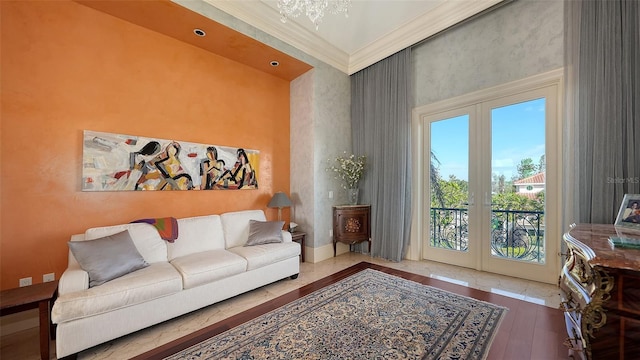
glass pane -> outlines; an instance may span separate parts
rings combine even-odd
[[[492,256],[539,263],[545,263],[544,244],[545,174],[545,98],[528,101],[497,108],[491,111],[491,171],[492,176],[491,201],[492,214],[491,219],[491,244]]]
[[[469,115],[464,115],[430,123],[430,130],[431,155],[430,164],[431,207],[430,212],[430,246],[462,251],[468,251],[468,211],[469,127]]]

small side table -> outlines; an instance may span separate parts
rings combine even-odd
[[[49,282],[22,287],[0,291],[0,316],[7,315],[32,309],[39,308],[40,346],[40,351],[41,359],[45,360],[49,360],[50,350],[50,341],[53,327],[51,323],[50,316],[51,306],[57,295],[58,281]]]
[[[339,206],[333,206],[333,240],[334,258],[336,255],[336,245],[338,241],[349,245],[351,251],[352,245],[367,241],[370,254],[371,250],[371,232],[370,219],[371,205],[341,205]]]
[[[306,233],[298,231],[291,233],[293,241],[299,243],[301,246],[301,262],[304,262],[304,247],[306,235]]]

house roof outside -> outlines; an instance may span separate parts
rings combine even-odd
[[[541,173],[536,174],[526,178],[515,181],[514,180],[514,185],[526,185],[541,184],[545,184],[545,172],[541,172]]]

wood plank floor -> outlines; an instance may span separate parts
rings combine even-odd
[[[423,284],[432,286],[451,292],[507,307],[509,310],[502,322],[489,352],[488,359],[525,360],[568,359],[567,349],[563,344],[566,335],[563,315],[560,310],[475,289],[367,262],[362,262],[314,282],[219,322],[133,358],[137,360],[146,359],[160,359],[234,327],[279,307],[367,268],[371,268]]]

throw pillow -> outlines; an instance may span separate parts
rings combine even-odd
[[[81,241],[69,241],[68,245],[75,258],[83,270],[89,273],[89,287],[98,286],[106,282],[143,268],[149,265],[140,254],[134,244],[129,234],[128,229],[119,233],[93,240]]]
[[[282,234],[281,232],[285,221],[268,221],[264,222],[262,221],[250,220],[249,236],[245,246],[249,246],[272,243],[279,243],[283,242]]]

